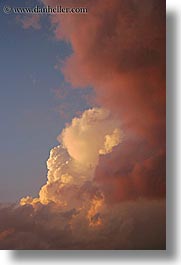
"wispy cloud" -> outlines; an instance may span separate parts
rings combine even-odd
[[[18,16],[17,19],[18,22],[21,23],[22,27],[25,29],[27,29],[32,28],[36,30],[40,30],[41,29],[41,25],[40,20],[41,16],[37,14],[32,15],[28,14],[27,14],[23,16]]]

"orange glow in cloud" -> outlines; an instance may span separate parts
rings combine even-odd
[[[96,168],[99,161],[100,157],[113,152],[114,148],[120,144],[122,140],[122,132],[120,128],[120,123],[108,110],[100,108],[95,108],[84,111],[81,116],[72,120],[71,124],[67,125],[58,138],[60,145],[52,149],[47,163],[48,172],[47,179],[47,183],[41,187],[38,198],[33,198],[28,196],[20,200],[20,206],[32,205],[34,209],[39,209],[40,205],[57,204],[55,205],[61,209],[68,210],[74,208],[79,211],[84,210],[88,211],[87,217],[92,227],[99,225],[102,222],[98,210],[102,207],[104,199],[103,195],[99,190],[97,184],[93,182],[94,174]],[[82,199],[79,199],[79,194],[81,190],[83,190]],[[87,187],[87,183],[91,183]],[[89,201],[91,201],[91,205],[89,205]],[[99,197],[97,194],[98,191]]]
[[[6,238],[14,233],[14,229],[12,228],[10,228],[1,232],[0,233],[0,241],[6,239]]]
[[[87,214],[87,217],[89,222],[89,226],[92,227],[96,227],[101,225],[102,223],[102,219],[100,215],[100,212],[99,212],[104,203],[104,197],[99,198],[95,196],[92,200],[91,202],[91,206]]]

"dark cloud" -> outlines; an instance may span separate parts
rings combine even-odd
[[[130,200],[146,197],[151,199],[156,198],[164,198],[166,193],[166,185],[165,180],[166,173],[165,160],[165,153],[159,152],[158,153],[154,152],[148,151],[149,146],[147,147],[142,142],[136,143],[132,142],[132,144],[125,141],[121,146],[117,148],[111,153],[105,156],[100,158],[100,162],[96,169],[95,176],[95,182],[99,183],[107,201],[112,202]],[[145,151],[145,147],[147,148]]]
[[[103,223],[99,229],[89,227],[84,215],[78,213],[73,209],[66,212],[52,205],[46,206],[41,205],[35,210],[31,205],[21,206],[12,205],[6,206],[1,205],[0,210],[0,249],[87,249],[165,249],[165,203],[162,201],[139,201],[133,202],[118,204],[111,208],[106,207],[102,213]],[[93,217],[98,219],[98,216]]]

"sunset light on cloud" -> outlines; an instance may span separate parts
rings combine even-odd
[[[17,77],[23,72],[22,85],[26,86],[30,79],[27,92],[17,89],[12,105],[20,114],[16,121],[14,137],[17,144],[11,145],[6,152],[15,152],[16,165],[12,164],[13,179],[7,188],[7,194],[1,195],[0,212],[0,249],[7,249],[105,249],[166,249],[166,174],[165,117],[166,113],[165,64],[165,3],[161,0],[117,0],[65,1],[61,0],[61,6],[78,8],[83,7],[89,12],[80,14],[71,13],[65,14],[10,14],[8,19],[16,22],[14,26],[17,33],[13,37],[20,45],[19,55],[24,48],[27,62],[22,59],[17,63],[18,67],[14,70]],[[59,1],[34,1],[30,6],[53,7],[59,5]],[[0,181],[4,185],[4,175],[11,170],[11,163],[5,164]],[[8,110],[4,105],[5,119],[14,114],[14,110]],[[8,196],[17,184],[22,193],[13,191],[13,200]],[[18,86],[16,78],[14,83],[7,83],[7,87]],[[3,43],[1,49],[15,49]],[[30,42],[27,47],[20,43],[25,43],[29,35]],[[7,15],[5,13],[2,19],[6,24]],[[49,154],[46,164],[40,165]],[[13,1],[9,1],[8,6],[14,6]],[[4,137],[11,138],[7,132]],[[10,124],[7,131],[14,126]],[[5,67],[3,75],[7,75]],[[24,5],[29,6],[28,0]],[[42,174],[42,178],[37,177]]]

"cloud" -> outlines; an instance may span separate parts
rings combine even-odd
[[[35,206],[40,203],[46,205],[53,202],[62,207],[66,207],[67,209],[76,208],[87,207],[88,204],[91,209],[96,201],[102,200],[103,196],[101,192],[96,185],[96,183],[91,182],[94,177],[94,171],[99,161],[99,157],[112,152],[113,148],[121,143],[121,135],[120,122],[111,115],[109,111],[101,108],[93,108],[83,112],[79,118],[74,118],[71,123],[67,125],[58,138],[60,145],[54,148],[50,151],[50,155],[47,164],[48,173],[47,178],[47,182],[40,190],[38,198],[32,198],[29,196],[21,199],[20,204],[23,205],[29,204]],[[79,193],[81,189],[85,197],[83,200],[79,200]],[[84,189],[85,185],[90,182],[89,189]],[[90,200],[90,205],[85,201]]]
[[[121,132],[119,128],[120,126],[120,122],[112,117],[108,110],[97,108],[93,108],[84,112],[81,118],[73,118],[71,125],[66,127],[58,138],[61,141],[71,157],[81,164],[89,166],[95,166],[98,162],[99,154],[105,154],[111,152],[113,147],[117,145],[121,142]]]
[[[77,212],[73,209],[68,211],[56,207],[52,205],[39,205],[39,208],[35,209],[30,205],[23,206],[11,205],[6,206],[0,205],[0,214],[1,218],[0,225],[0,235],[4,236],[0,240],[0,249],[76,249],[165,249],[165,203],[162,201],[141,201],[123,203],[114,205],[110,208],[106,207],[102,208],[100,215],[103,221],[100,228],[90,226],[84,212]],[[99,214],[91,221],[99,220]]]
[[[161,156],[150,160],[149,156],[143,161],[142,154],[137,154],[137,161],[133,161],[136,156],[130,157],[130,150],[126,148],[126,141],[121,138],[121,123],[105,109],[93,108],[84,112],[79,118],[75,118],[66,127],[59,136],[60,145],[52,149],[47,164],[48,171],[47,182],[40,190],[38,198],[25,197],[21,199],[19,206],[11,206],[1,209],[3,218],[0,224],[1,234],[4,238],[0,244],[1,248],[30,249],[165,249],[165,201],[161,200],[159,186],[163,182],[160,178],[163,174],[160,165]],[[26,240],[26,244],[22,245],[19,241]],[[138,149],[133,145],[136,153]],[[20,215],[23,221],[19,222]],[[150,179],[150,168],[152,175]],[[11,223],[12,218],[15,224]]]
[[[165,177],[166,173],[165,162],[165,156],[162,152],[155,154],[154,152],[152,155],[148,153],[147,147],[145,152],[142,145],[138,144],[137,145],[125,142],[121,143],[121,148],[118,148],[111,153],[101,158],[99,164],[96,169],[95,173],[95,177],[94,181],[98,183],[101,189],[105,196],[106,202],[112,203],[130,200],[136,200],[140,198],[154,199],[155,198],[160,199],[165,197],[166,193],[166,188]],[[130,154],[130,148],[133,151]],[[141,146],[142,150],[138,148]],[[140,153],[137,151],[140,150]]]
[[[41,28],[40,20],[41,16],[36,14],[34,15],[28,15],[30,14],[26,15],[22,17],[18,16],[20,17],[17,17],[18,22],[20,22],[23,28],[26,29],[32,28],[36,30],[40,30]]]

